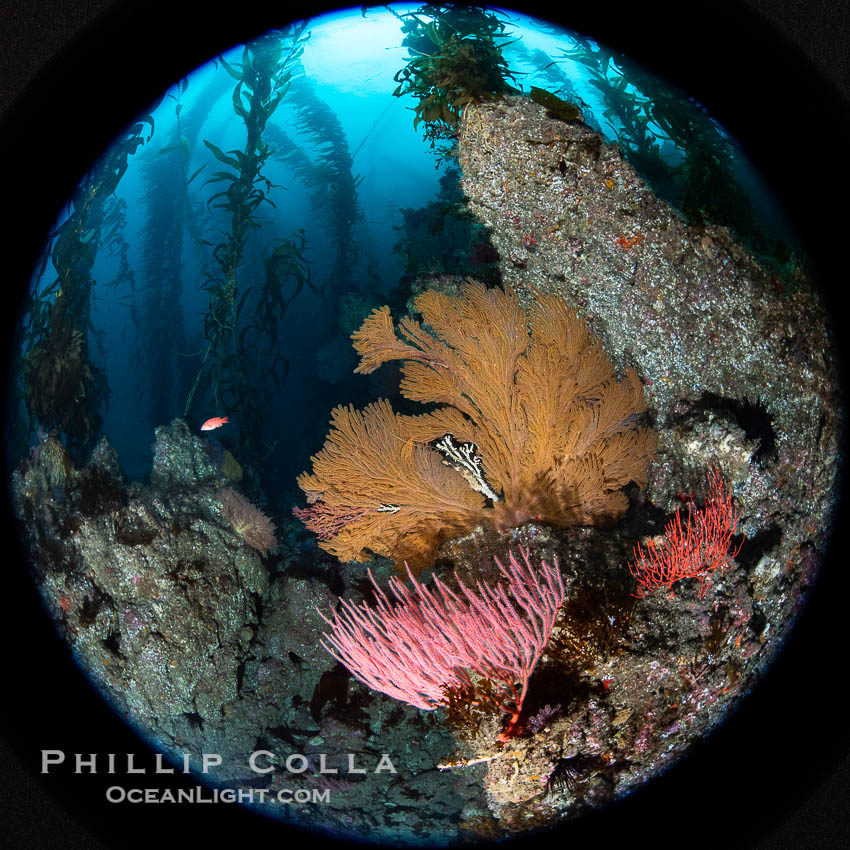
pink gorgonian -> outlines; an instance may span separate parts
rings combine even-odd
[[[628,566],[638,585],[634,596],[641,598],[648,595],[660,587],[666,587],[672,597],[674,583],[685,578],[697,578],[699,582],[698,597],[702,598],[711,583],[711,576],[717,569],[724,570],[731,559],[737,555],[743,542],[730,554],[731,540],[736,531],[741,512],[732,505],[731,490],[725,486],[719,472],[715,468],[708,471],[708,492],[704,508],[698,509],[691,500],[687,505],[688,517],[683,523],[680,507],[673,518],[666,526],[664,537],[660,545],[650,538],[644,551],[639,542],[634,550],[635,562]]]
[[[507,730],[516,728],[531,675],[547,643],[565,592],[556,560],[551,568],[544,561],[539,569],[532,568],[528,550],[521,550],[522,563],[511,552],[507,566],[494,559],[508,584],[501,583],[494,589],[479,581],[475,592],[464,585],[455,574],[459,590],[455,592],[435,576],[433,591],[417,581],[408,567],[409,589],[397,576],[390,579],[389,588],[395,599],[393,604],[368,571],[377,597],[377,606],[340,600],[340,608],[329,618],[322,615],[331,628],[322,641],[324,648],[369,687],[424,710],[432,710],[447,703],[450,689],[475,687],[473,673],[497,685],[487,698],[512,715]]]

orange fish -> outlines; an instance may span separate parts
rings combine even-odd
[[[216,429],[229,422],[228,417],[215,417],[211,418],[202,424],[200,431],[210,431]]]

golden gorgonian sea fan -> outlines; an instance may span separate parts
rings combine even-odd
[[[632,368],[619,381],[599,341],[559,297],[541,295],[527,314],[515,295],[470,281],[456,297],[429,290],[416,297],[415,308],[423,322],[405,316],[395,329],[387,306],[374,310],[352,337],[361,360],[356,372],[369,373],[390,360],[403,360],[401,393],[410,400],[445,405],[420,417],[396,414],[384,399],[360,411],[340,406],[333,411],[331,429],[324,447],[313,459],[313,471],[297,478],[310,505],[294,511],[320,537],[320,546],[344,560],[366,561],[369,551],[422,567],[431,561],[437,545],[488,520],[500,531],[533,519],[563,526],[611,523],[624,514],[629,504],[622,488],[631,482],[645,488],[648,464],[658,442],[656,433],[635,423],[645,406],[641,383]]]

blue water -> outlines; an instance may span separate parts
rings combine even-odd
[[[321,443],[330,407],[373,397],[364,379],[350,376],[355,363],[347,336],[371,308],[388,301],[403,309],[412,272],[402,250],[394,250],[404,236],[402,210],[422,208],[439,194],[441,180],[456,164],[432,148],[413,124],[413,97],[393,97],[394,76],[408,59],[398,18],[385,9],[370,9],[365,15],[357,8],[313,19],[289,88],[268,124],[264,137],[275,152],[261,171],[271,184],[256,214],[260,226],[249,234],[239,273],[240,293],[264,276],[264,260],[278,241],[302,233],[312,286],[295,296],[276,329],[281,359],[275,368],[280,387],[264,381],[255,415],[267,454],[246,459],[270,477],[290,482]],[[92,359],[104,369],[111,394],[102,425],[130,478],[140,479],[149,471],[154,428],[184,414],[188,390],[204,358],[203,319],[210,299],[201,286],[215,266],[211,251],[227,237],[229,217],[207,204],[226,184],[205,182],[221,168],[204,140],[225,151],[243,149],[247,131],[233,109],[234,80],[220,61],[212,60],[167,91],[152,112],[154,131],[144,128],[145,143],[134,153],[115,193],[126,205],[122,237],[131,276],[110,287],[121,267],[120,253],[110,253],[103,239],[93,269],[92,329],[100,334],[100,351],[92,345]],[[580,105],[586,121],[611,141],[622,140],[623,130],[589,67],[569,56],[580,44],[572,34],[507,10],[499,11],[506,23],[504,55],[520,91],[540,86]],[[216,434],[241,460],[238,412],[217,404],[209,392],[198,392],[186,416],[194,429],[209,417],[230,414],[231,424]],[[179,244],[179,294],[169,289],[166,318],[162,301],[164,258],[171,245],[156,229],[156,217],[169,210],[172,243]],[[347,260],[334,265],[340,231],[327,216],[341,191],[350,205]],[[648,128],[657,138],[656,156],[670,167],[683,160],[682,146],[650,121]],[[761,208],[771,208],[769,195],[736,151],[736,175]],[[621,95],[646,104],[648,97],[613,58],[607,66],[612,84],[626,76]],[[353,184],[341,182],[331,168],[322,186],[319,157],[330,150],[340,157]],[[334,117],[334,137],[304,115],[305,97]],[[151,411],[150,396],[164,380],[170,389],[165,403]],[[282,132],[296,145],[302,169],[286,158]],[[38,292],[56,279],[50,264],[33,285]],[[238,45],[222,56],[231,65],[242,60],[243,47]],[[415,5],[395,5],[397,15],[417,9]],[[271,362],[259,356],[248,372]],[[187,190],[182,182],[197,172]],[[605,48],[584,40],[595,52]]]

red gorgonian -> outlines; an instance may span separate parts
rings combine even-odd
[[[396,604],[378,586],[369,570],[378,606],[340,601],[341,609],[328,618],[321,614],[333,630],[322,639],[323,647],[369,687],[424,710],[432,710],[447,703],[449,689],[475,688],[473,673],[497,685],[485,697],[512,716],[504,735],[516,728],[527,691],[529,679],[549,639],[558,609],[564,600],[564,588],[556,560],[552,568],[543,562],[539,570],[532,568],[527,550],[521,552],[524,564],[511,555],[507,566],[494,559],[507,582],[493,589],[478,581],[477,594],[456,577],[459,593],[452,590],[436,576],[434,580],[435,592],[419,583],[407,568],[412,590],[395,576],[388,583]]]
[[[686,520],[682,521],[681,508],[677,508],[674,518],[666,526],[663,540],[659,546],[651,539],[647,542],[645,551],[639,542],[634,549],[635,561],[629,568],[638,585],[635,597],[643,598],[664,585],[673,597],[672,585],[683,578],[697,578],[699,582],[699,598],[703,597],[711,582],[711,576],[718,567],[723,571],[731,558],[737,555],[743,542],[730,554],[731,540],[736,531],[741,512],[732,505],[731,490],[725,486],[719,472],[711,468],[707,474],[708,492],[704,507],[700,509],[690,500],[687,506],[688,515]]]

